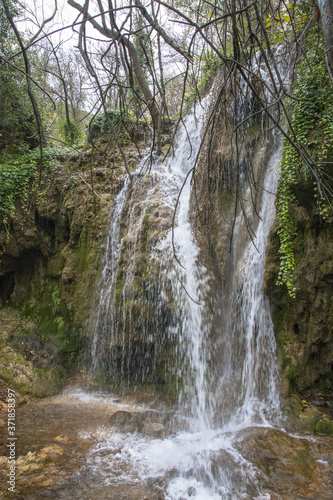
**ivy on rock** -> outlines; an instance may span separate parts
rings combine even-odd
[[[299,203],[296,194],[298,185],[303,184],[311,185],[309,203],[315,204],[318,216],[324,221],[329,222],[332,214],[330,202],[324,194],[321,188],[321,179],[329,179],[331,176],[329,171],[333,161],[333,92],[325,62],[323,41],[313,32],[307,37],[310,48],[306,55],[298,65],[292,97],[288,98],[287,105],[291,118],[291,123],[287,130],[288,135],[294,133],[298,142],[316,165],[319,179],[314,180],[312,173],[299,153],[286,138],[283,145],[283,154],[276,206],[279,225],[278,233],[280,240],[280,269],[277,284],[286,286],[291,297],[296,297],[296,289],[294,283],[294,269],[295,265],[294,246],[293,242],[297,232],[297,227],[292,208]]]

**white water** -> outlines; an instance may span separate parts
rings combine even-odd
[[[100,282],[101,290],[99,301],[98,313],[95,325],[95,329],[99,328],[99,335],[94,336],[92,347],[92,360],[94,368],[98,368],[96,365],[99,359],[97,354],[98,350],[103,350],[108,339],[108,332],[102,321],[102,313],[110,319],[111,324],[114,324],[114,297],[115,291],[116,271],[119,260],[121,247],[120,228],[120,224],[126,198],[130,182],[130,178],[126,178],[124,185],[115,200],[109,232],[107,239],[105,254],[103,262],[103,268]]]
[[[191,191],[190,177],[186,179],[187,175],[195,163],[200,148],[205,106],[207,106],[207,97],[202,105],[198,105],[194,113],[188,116],[185,121],[185,126],[180,130],[175,148],[175,154],[168,161],[160,178],[163,192],[163,202],[173,209],[176,205],[179,192],[182,189],[178,203],[175,221],[174,236],[171,229],[165,238],[160,242],[155,251],[156,258],[160,260],[167,273],[173,288],[172,293],[180,311],[177,328],[173,334],[177,335],[183,363],[179,366],[180,374],[183,380],[183,388],[180,394],[180,403],[186,406],[185,413],[189,416],[195,417],[191,424],[197,429],[205,429],[209,424],[209,416],[207,392],[207,365],[206,340],[209,335],[210,324],[205,315],[205,296],[210,292],[209,285],[209,274],[206,268],[199,262],[199,250],[196,244],[189,219],[189,214]],[[172,243],[172,235],[174,240],[174,249]]]
[[[235,223],[233,250],[230,259],[234,264],[230,277],[233,288],[225,290],[223,323],[213,337],[217,339],[214,355],[210,351],[212,330],[216,329],[206,303],[213,290],[211,286],[213,278],[202,264],[189,219],[191,187],[189,178],[185,183],[179,200],[174,232],[174,248],[179,264],[174,257],[171,228],[157,243],[151,255],[160,262],[159,289],[160,301],[168,300],[170,292],[177,305],[174,322],[165,326],[167,336],[175,338],[174,366],[180,379],[178,423],[174,434],[163,439],[153,439],[139,433],[125,434],[103,431],[100,442],[91,449],[88,458],[89,468],[99,474],[96,480],[111,484],[135,484],[162,477],[166,479],[167,500],[187,499],[270,498],[267,492],[261,491],[258,473],[251,463],[245,460],[235,446],[239,431],[247,427],[260,425],[271,426],[279,422],[278,368],[274,335],[268,304],[262,293],[266,241],[274,215],[274,196],[267,191],[275,192],[277,181],[276,167],[280,158],[280,146],[276,144],[265,178],[259,221],[256,229],[255,248],[250,239],[244,245],[244,216],[239,214]],[[117,269],[124,237],[119,229],[126,210],[128,234],[132,234],[132,248],[139,248],[144,215],[150,200],[158,192],[160,206],[173,209],[187,174],[193,166],[200,147],[204,113],[203,107],[197,106],[196,112],[187,117],[184,128],[179,133],[174,155],[164,164],[155,164],[152,168],[152,180],[141,203],[129,204],[131,190],[127,182],[115,202],[101,284],[100,305],[92,351],[92,355],[95,365],[99,365],[101,352],[122,335],[117,329],[115,302]],[[133,263],[128,262],[127,283],[123,290],[123,301],[135,271]],[[124,347],[121,366],[131,363]],[[142,179],[137,179],[138,189],[142,189]],[[250,194],[248,190],[243,197],[249,200]],[[209,366],[212,358],[216,366]],[[160,312],[156,303],[156,316]]]
[[[223,341],[223,372],[220,376],[217,391],[223,401],[220,420],[230,428],[248,425],[278,425],[280,420],[279,375],[278,360],[273,326],[268,301],[262,291],[265,266],[265,252],[268,235],[275,215],[274,194],[277,188],[279,164],[281,159],[281,144],[278,138],[273,146],[271,156],[264,179],[259,222],[252,239],[245,225],[244,212],[251,225],[256,223],[251,211],[251,195],[249,187],[244,194],[245,206],[236,219],[231,255],[229,260],[232,264],[229,274],[229,285],[224,294],[224,322],[221,335]],[[231,341],[226,341],[227,336]]]

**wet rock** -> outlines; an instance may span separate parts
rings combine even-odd
[[[262,488],[272,491],[286,500],[298,498],[311,499],[317,498],[324,500],[331,498],[330,483],[332,479],[330,470],[332,466],[332,439],[328,437],[309,440],[300,436],[295,437],[277,429],[249,428],[242,432],[236,447],[242,454],[244,458],[250,461],[256,468],[260,475],[259,479]]]
[[[47,446],[36,452],[31,451],[24,455],[19,456],[16,462],[16,492],[15,499],[24,498],[41,498],[40,492],[42,490],[46,491],[54,487],[67,479],[69,474],[67,470],[62,470],[63,458],[63,448],[55,444]],[[13,498],[13,495],[6,497],[6,483],[3,481],[0,487],[0,496],[2,495],[6,498]],[[9,457],[0,457],[0,464],[5,466]],[[6,468],[3,467],[4,473],[6,472]]]
[[[140,487],[141,488],[134,488],[129,491],[129,499],[132,500],[153,500],[153,496],[152,495],[149,491],[144,488]]]
[[[46,476],[48,475],[42,474],[31,479],[31,484],[38,485],[38,486],[47,487],[53,486],[55,484],[55,480],[56,479],[52,478]]]
[[[52,445],[47,447],[43,448],[38,452],[28,452],[28,454],[24,456],[19,457],[16,463],[18,470],[18,474],[24,474],[32,472],[44,468],[45,464],[58,460],[63,454],[63,450],[60,446],[56,445]]]
[[[90,312],[99,260],[103,253],[99,250],[104,238],[111,204],[123,181],[125,168],[117,163],[115,171],[110,172],[109,160],[113,150],[101,155],[94,155],[94,170],[90,169],[91,153],[81,154],[75,158],[63,157],[55,176],[47,185],[47,191],[33,203],[32,198],[28,210],[23,210],[21,200],[17,199],[15,213],[10,222],[10,234],[0,229],[0,244],[2,251],[0,266],[0,314],[3,310],[0,320],[0,348],[3,355],[4,340],[12,350],[8,355],[9,363],[0,354],[0,382],[26,394],[38,397],[56,393],[61,389],[60,378],[64,378],[81,346],[82,325],[86,325]],[[42,340],[51,366],[47,366],[40,354],[42,349],[27,348],[21,357],[18,345],[10,343],[18,336],[30,335],[35,332]],[[7,335],[9,322],[2,317],[13,310],[20,310],[21,319],[17,320],[13,335]],[[33,380],[28,380],[31,370]],[[58,378],[54,372],[62,373]]]
[[[68,443],[70,441],[68,437],[68,436],[61,434],[52,440],[55,442],[66,443]]]
[[[142,433],[152,437],[159,438],[164,438],[165,436],[165,429],[163,425],[159,423],[155,422],[147,422],[143,425],[142,429]]]
[[[333,421],[326,416],[322,416],[322,418],[316,422],[315,428],[315,432],[319,434],[326,434],[333,435]]]
[[[299,414],[300,425],[302,430],[314,433],[316,428],[317,422],[322,418],[322,414],[319,409],[311,406],[312,407],[307,407],[300,411]]]
[[[300,394],[307,394],[332,387],[332,359],[333,345],[332,324],[333,314],[332,291],[332,249],[333,233],[331,225],[319,220],[314,216],[315,207],[311,205],[311,196],[300,204],[305,206],[293,205],[296,232],[293,244],[295,258],[294,281],[296,289],[296,300],[291,300],[285,288],[276,286],[279,269],[279,240],[277,223],[272,228],[266,254],[266,275],[265,280],[266,292],[269,297],[272,315],[280,356],[283,374],[287,383],[287,391],[290,386]]]
[[[165,437],[165,425],[162,423],[165,419],[162,413],[154,411],[136,412],[118,411],[111,416],[109,422],[111,426],[116,428],[125,433],[137,431],[152,437],[161,438]]]
[[[60,446],[56,445],[52,445],[41,449],[40,452],[41,455],[46,457],[48,459],[52,459],[57,458],[63,454],[63,450]]]
[[[4,380],[6,384],[10,383],[13,388],[24,394],[40,397],[54,394],[60,390],[62,385],[59,375],[52,369],[42,370],[34,366],[32,362],[27,360],[22,354],[18,352],[10,346],[6,346],[1,352],[0,357],[0,379]]]
[[[325,407],[327,406],[327,402],[325,401],[321,401],[315,400],[311,402],[312,405],[316,407]]]
[[[62,253],[63,257],[67,260],[65,260],[65,265],[62,272],[62,281],[68,283],[73,281],[77,278],[79,260],[77,256],[73,253],[69,247],[65,247],[64,251]]]
[[[21,316],[19,312],[9,307],[0,309],[0,343],[1,347],[0,352],[0,380],[4,387],[8,386],[12,388],[16,391],[16,405],[24,404],[28,399],[25,395],[36,397],[45,396],[54,394],[60,390],[62,386],[59,374],[53,369],[51,360],[49,355],[44,348],[41,332],[32,321],[28,320]],[[6,400],[6,396],[0,395],[0,407],[2,406],[2,402]]]
[[[115,427],[123,432],[134,432],[140,429],[140,420],[136,413],[132,413],[125,411],[118,411],[111,416],[109,422],[112,427]]]
[[[323,399],[317,400],[313,399],[312,401],[302,399],[295,395],[288,398],[288,405],[291,407],[292,411],[291,417],[295,419],[296,416],[296,429],[316,434],[326,434],[333,435],[333,421],[329,404],[329,402]]]

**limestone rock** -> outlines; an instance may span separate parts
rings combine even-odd
[[[118,411],[111,416],[109,421],[110,425],[125,433],[137,431],[152,437],[159,438],[165,437],[165,425],[161,422],[165,417],[161,413],[153,411],[137,412]]]
[[[163,424],[155,422],[145,422],[142,428],[142,433],[149,436],[163,439],[165,436],[165,429],[163,425]]]

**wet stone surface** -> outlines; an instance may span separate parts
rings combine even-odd
[[[50,499],[105,500],[190,500],[221,499],[226,500],[279,499],[286,500],[305,499],[328,500],[332,498],[333,470],[333,438],[329,436],[291,435],[281,430],[262,427],[251,427],[233,432],[207,430],[202,433],[181,432],[170,434],[170,410],[152,409],[148,403],[138,405],[133,399],[95,392],[86,392],[77,388],[65,391],[62,395],[27,404],[18,409],[17,430],[16,499]],[[0,461],[2,498],[12,499],[14,494],[7,492],[6,479],[8,458],[6,449],[2,445]],[[1,443],[5,442],[5,428],[1,428]]]

